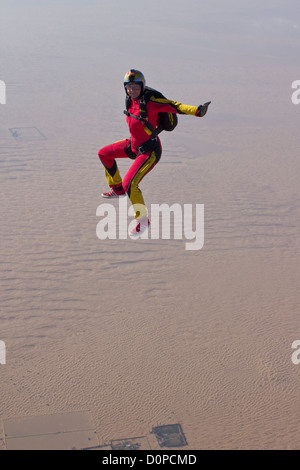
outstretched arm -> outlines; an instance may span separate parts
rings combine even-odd
[[[206,114],[208,107],[211,101],[207,102],[203,105],[198,106],[191,106],[187,105],[164,98],[157,98],[153,96],[150,99],[151,102],[156,103],[160,107],[159,112],[165,112],[181,114],[185,114],[197,116],[202,117]]]

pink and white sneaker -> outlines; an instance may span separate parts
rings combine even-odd
[[[132,238],[136,238],[138,237],[147,230],[150,223],[148,216],[145,216],[140,219],[136,219],[136,225],[130,232],[130,237]]]
[[[115,190],[117,189],[111,188],[109,192],[102,193],[101,196],[104,198],[116,198],[123,197],[127,194],[126,193],[123,189],[120,191]]]

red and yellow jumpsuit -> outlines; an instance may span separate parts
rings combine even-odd
[[[127,116],[126,120],[129,127],[130,135],[130,139],[126,139],[101,148],[98,153],[100,159],[105,169],[105,174],[108,185],[116,191],[116,193],[125,191],[134,207],[138,204],[139,211],[135,211],[135,217],[140,218],[146,216],[147,212],[142,193],[139,188],[139,184],[146,174],[150,172],[159,161],[162,153],[161,143],[158,137],[150,152],[139,153],[138,147],[139,147],[151,138],[151,133],[145,123],[132,117]],[[158,117],[158,113],[172,113],[192,115],[196,116],[198,106],[190,106],[162,98],[156,98],[153,96],[147,104],[147,113],[148,121],[154,129],[157,127]],[[130,151],[134,158],[132,165],[122,180],[116,161],[117,158],[128,158]],[[127,112],[139,117],[139,99],[134,100],[132,98]]]

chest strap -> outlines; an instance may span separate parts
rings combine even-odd
[[[137,116],[128,112],[127,110],[124,110],[124,114],[129,117],[131,117],[142,122],[145,126],[150,131],[149,136],[150,134],[151,138],[155,138],[161,131],[162,133],[163,128],[162,126],[158,126],[155,130],[154,128],[145,118],[141,116]]]

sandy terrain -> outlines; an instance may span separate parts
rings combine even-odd
[[[237,12],[232,0],[224,13],[221,1],[209,5],[198,22],[194,19],[206,2],[191,1],[189,9],[169,0],[160,8],[161,22],[157,25],[149,9],[148,24],[137,26],[138,41],[130,36],[129,18],[138,22],[138,13],[126,11],[118,2],[100,2],[105,9],[101,16],[98,2],[75,2],[72,10],[58,2],[47,2],[43,6],[32,0],[28,8],[3,0],[0,80],[6,81],[6,105],[0,105],[1,254],[0,261],[0,339],[6,343],[6,365],[0,365],[0,449],[10,448],[10,437],[23,438],[29,430],[16,433],[16,419],[36,420],[59,415],[84,416],[84,433],[94,431],[98,445],[107,446],[113,440],[144,437],[148,448],[160,448],[150,434],[152,427],[180,422],[190,449],[299,449],[299,389],[300,365],[293,364],[291,344],[300,337],[299,318],[299,171],[299,107],[291,102],[291,81],[300,79],[294,56],[299,44],[300,24],[293,20],[295,10],[286,11],[282,0],[271,10],[255,2]],[[193,105],[212,99],[210,113],[202,120],[185,115],[172,135],[162,135],[164,152],[160,163],[141,184],[146,203],[205,204],[205,244],[200,251],[185,251],[185,240],[98,240],[96,212],[106,180],[96,153],[100,147],[128,136],[123,111],[122,77],[129,67],[142,68],[150,85],[161,89],[169,98]],[[150,35],[156,24],[166,44],[159,50],[157,36]],[[23,131],[23,139],[11,133],[10,128],[36,128]],[[30,446],[45,445],[35,430]],[[70,442],[62,432],[59,446],[69,448]],[[130,163],[122,160],[120,170],[123,175]]]

